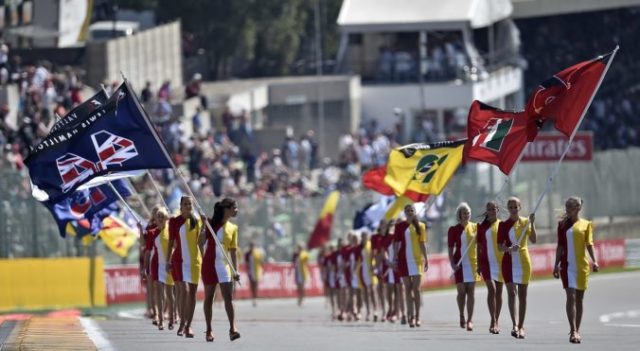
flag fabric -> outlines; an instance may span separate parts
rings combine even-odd
[[[390,205],[384,215],[384,219],[387,221],[394,219],[400,216],[400,215],[404,209],[408,204],[412,204],[414,201],[407,197],[403,195],[396,198],[394,202]]]
[[[125,81],[107,102],[76,123],[50,134],[39,144],[31,149],[30,154],[25,161],[29,169],[34,197],[41,201],[57,201],[68,196],[81,185],[98,176],[121,171],[162,168],[172,168],[172,163],[153,127],[149,121],[132,91]]]
[[[393,195],[395,194],[392,188],[383,181],[386,175],[387,166],[381,166],[379,167],[373,168],[363,174],[362,178],[363,186],[368,189],[373,190],[383,195]],[[428,197],[428,195],[422,194],[408,190],[403,194],[415,202],[420,202],[425,201]]]
[[[86,247],[90,245],[95,239],[95,236],[87,234],[92,234],[91,224],[88,220],[84,219],[79,221],[71,221],[66,224],[65,231],[67,237],[74,237],[78,240],[80,240],[81,244]],[[100,228],[102,227],[102,223],[100,223]]]
[[[570,137],[578,125],[600,82],[608,63],[612,56],[613,52],[594,59],[578,63],[563,70],[540,84],[530,96],[526,108],[528,114],[536,117],[543,121],[554,120],[554,127],[561,132]]]
[[[421,194],[431,194],[436,195],[440,194],[452,176],[461,164],[465,140],[448,141],[430,144],[419,143],[406,145],[392,150],[387,166],[387,174],[384,179],[385,183],[391,187],[397,196],[405,194],[409,191]]]
[[[332,191],[327,198],[314,229],[309,238],[307,247],[310,249],[323,246],[330,239],[331,229],[334,214],[336,210],[339,201],[340,193],[339,191]]]
[[[384,181],[386,174],[386,166],[379,166],[381,167],[376,167],[369,170],[362,175],[362,182],[364,187],[371,190],[375,191],[383,195],[394,195],[393,189],[387,185]]]
[[[87,100],[74,108],[64,116],[57,120],[50,130],[49,134],[55,133],[64,129],[73,129],[94,111],[102,106],[108,100],[109,96],[104,89],[100,89],[97,93]]]
[[[58,226],[61,237],[65,237],[67,233],[67,226],[69,222],[87,220],[94,235],[100,230],[102,221],[106,217],[118,211],[118,197],[108,184],[88,189],[75,191],[69,196],[57,202],[50,201],[42,202],[45,207],[51,212]],[[117,180],[112,183],[114,187],[123,198],[130,196],[131,192],[125,182],[121,180]]]
[[[367,228],[374,231],[379,225],[380,221],[383,219],[386,212],[389,207],[395,200],[395,196],[387,196],[381,195],[377,202],[367,204],[363,209],[357,211],[353,224],[353,229]]]
[[[114,253],[121,257],[127,257],[129,249],[139,240],[135,230],[130,227],[117,217],[112,215],[104,218],[102,228],[98,234],[106,246]]]
[[[476,100],[472,104],[468,116],[467,133],[468,137],[464,152],[465,157],[497,165],[504,174],[509,175],[523,151],[532,133],[537,133],[537,128],[531,124],[525,112],[511,112],[498,109]],[[530,130],[536,128],[535,131]]]

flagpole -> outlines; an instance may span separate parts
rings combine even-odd
[[[158,195],[162,201],[166,209],[169,210],[169,207],[161,193],[157,184],[153,178],[149,170],[146,170],[146,173],[149,178],[151,181]]]
[[[128,204],[117,190],[113,185],[111,182],[107,183],[114,192],[119,199],[136,220],[140,226],[142,222],[138,215]]]
[[[176,166],[169,154],[164,143],[161,140],[144,109],[141,105],[136,95],[132,94],[134,102],[136,106],[141,112],[147,125],[156,141],[161,148],[166,158],[173,168],[174,172],[178,174],[184,186],[194,202],[198,210],[202,215],[204,213],[197,199],[191,190],[188,184],[185,180],[180,170]],[[203,222],[211,233],[215,243],[218,246],[231,270],[234,275],[239,275],[236,269],[233,265],[225,250],[208,220],[204,220]],[[133,90],[128,81],[121,72],[125,84],[129,89],[133,94]]]
[[[611,58],[608,61],[604,71],[599,80],[586,106],[585,107],[579,120],[571,135],[566,147],[550,176],[548,179],[544,190],[539,197],[536,204],[533,209],[532,213],[535,213],[539,207],[546,193],[550,190],[553,180],[557,174],[560,166],[565,157],[578,130],[599,88],[614,59],[616,54],[619,49],[619,45],[616,45],[616,48],[613,50]]]
[[[151,213],[146,205],[135,188],[131,182],[129,178],[126,178],[127,183],[132,190],[132,192],[136,198],[136,199],[141,205],[141,206],[145,212],[145,213],[149,218],[151,217]]]

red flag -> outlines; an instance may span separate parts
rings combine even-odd
[[[387,165],[379,167],[373,168],[363,174],[362,179],[364,187],[377,192],[383,195],[395,195],[394,190],[383,181],[386,175],[386,171]],[[429,195],[425,194],[418,193],[410,190],[407,190],[403,195],[415,202],[423,202],[427,200]]]
[[[548,119],[554,120],[554,125],[556,129],[570,137],[577,127],[595,92],[598,87],[612,54],[610,53],[588,61],[584,61],[567,68],[541,83],[531,95],[527,104],[526,110],[529,115],[544,121]]]
[[[472,104],[469,112],[467,132],[468,137],[464,152],[465,158],[470,158],[497,165],[504,174],[509,175],[521,154],[530,137],[535,139],[536,127],[528,117],[526,112],[511,112],[498,109],[476,100]]]
[[[384,177],[386,176],[386,166],[381,166],[369,170],[362,175],[362,180],[364,187],[377,192],[383,195],[394,195],[393,189],[387,185],[384,181]]]

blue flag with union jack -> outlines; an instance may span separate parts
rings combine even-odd
[[[101,228],[103,219],[119,210],[118,202],[118,197],[107,183],[99,186],[83,190],[79,190],[57,202],[47,201],[43,203],[50,211],[55,219],[62,237],[66,236],[66,224],[72,221],[80,221],[84,219],[88,220],[91,224],[91,230],[95,235]],[[123,199],[131,195],[131,191],[123,180],[119,179],[111,183]]]
[[[32,149],[25,162],[29,170],[34,198],[39,200],[57,202],[73,193],[78,187],[92,179],[103,175],[125,171],[164,168],[172,168],[172,163],[160,139],[133,92],[125,81],[106,102],[74,122],[46,136],[44,140]]]

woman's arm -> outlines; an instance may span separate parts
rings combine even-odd
[[[594,272],[598,272],[599,270],[599,265],[596,259],[593,248],[593,245],[587,245],[587,250],[590,257],[593,263],[593,270]]]
[[[424,242],[420,242],[420,248],[425,261],[424,266],[424,271],[426,272],[428,269],[428,261],[426,243]]]
[[[563,253],[563,248],[558,242],[556,250],[555,262],[553,268],[553,275],[555,278],[559,278],[559,268],[560,258],[562,257]]]
[[[237,249],[233,248],[229,250],[233,271],[235,272],[234,278],[235,280],[239,280],[239,276],[237,273]]]

